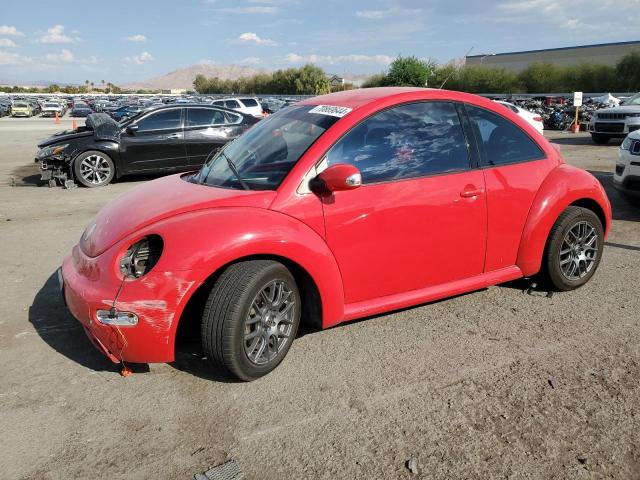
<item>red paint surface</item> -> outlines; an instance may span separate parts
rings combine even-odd
[[[257,254],[286,258],[306,270],[316,284],[321,297],[323,326],[427,302],[537,273],[548,234],[557,217],[570,204],[587,199],[597,203],[604,214],[606,233],[610,229],[611,207],[600,183],[590,173],[564,164],[558,151],[515,114],[497,108],[494,102],[471,95],[440,90],[383,88],[341,92],[308,100],[302,103],[346,106],[354,110],[334,124],[302,157],[276,191],[230,190],[192,184],[175,175],[149,182],[113,201],[96,216],[95,225],[62,263],[67,305],[110,359],[132,362],[160,362],[173,361],[176,328],[188,300],[207,278],[231,262]],[[547,156],[543,160],[437,176],[368,185],[327,195],[297,193],[302,179],[342,135],[366,117],[388,106],[420,100],[449,100],[469,103],[499,112],[532,136]],[[156,267],[141,279],[125,281],[115,308],[134,312],[140,317],[138,326],[113,328],[95,322],[96,309],[110,309],[122,279],[118,266],[119,260],[131,244],[151,232],[163,237],[164,251]]]

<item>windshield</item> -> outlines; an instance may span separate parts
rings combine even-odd
[[[12,105],[15,107],[20,108],[24,108],[28,107],[28,104],[23,102],[16,102]]]
[[[124,126],[132,122],[142,116],[142,115],[147,113],[147,111],[145,110],[140,110],[134,111],[126,109],[124,112],[126,114],[121,118],[120,123],[121,126]]]
[[[202,167],[195,179],[198,183],[227,188],[259,190],[275,190],[305,152],[339,118],[323,114],[308,112],[315,106],[299,106],[282,110],[257,124],[226,147]]]
[[[640,105],[640,93],[638,93],[636,94],[624,101],[624,104],[625,106],[630,105]]]
[[[58,104],[52,103],[46,103],[45,106],[45,108],[58,108],[59,106]]]

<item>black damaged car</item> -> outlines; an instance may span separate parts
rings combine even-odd
[[[162,106],[144,111],[120,124],[105,113],[95,113],[88,116],[85,125],[75,130],[61,132],[50,137],[38,144],[39,150],[35,161],[41,165],[43,180],[48,180],[51,187],[59,182],[69,187],[76,181],[87,187],[97,187],[106,185],[116,178],[131,174],[168,173],[198,169],[212,151],[217,151],[228,142],[234,139],[259,120],[249,115],[223,108],[206,105],[181,105]]]

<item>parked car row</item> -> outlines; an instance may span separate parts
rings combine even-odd
[[[187,97],[178,98],[126,99],[115,101],[81,98],[73,99],[71,114],[75,116],[88,116],[87,125],[72,132],[63,132],[41,142],[36,161],[40,163],[43,173],[42,178],[52,184],[72,181],[88,187],[103,186],[122,176],[134,173],[154,173],[189,170],[200,167],[209,153],[217,151],[263,117],[265,111],[279,110],[291,102],[273,98],[263,99],[241,96],[224,98],[200,97],[200,103],[186,103]],[[640,204],[640,93],[627,99],[620,107],[597,109],[591,118],[589,129],[595,143],[603,143],[610,138],[627,136],[620,149],[620,154],[614,177],[614,185],[630,203]],[[501,105],[525,120],[539,133],[544,132],[544,117],[536,111],[530,111],[515,103],[496,101]],[[30,116],[31,102],[14,101],[12,114]],[[44,103],[43,116],[54,110],[63,115],[66,108],[55,102]],[[603,125],[607,125],[606,139],[600,137]],[[527,104],[535,109],[538,101],[529,100]],[[112,133],[105,136],[105,130]]]
[[[207,95],[161,96],[148,97],[125,95],[108,95],[102,96],[88,95],[35,97],[20,95],[0,96],[0,117],[7,115],[12,115],[12,103],[18,103],[15,116],[31,117],[40,114],[44,116],[55,116],[57,111],[60,117],[69,111],[71,116],[78,117],[84,117],[93,112],[106,113],[118,121],[123,121],[149,108],[170,104],[182,104],[203,103],[228,108],[260,118],[292,104],[299,100],[283,97],[268,97],[262,98],[247,96],[240,96],[226,97]]]

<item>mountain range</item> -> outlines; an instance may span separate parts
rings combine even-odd
[[[164,75],[158,76],[147,80],[120,85],[121,87],[132,90],[145,89],[153,90],[162,89],[193,89],[193,82],[197,74],[201,74],[207,77],[217,77],[223,80],[234,80],[243,77],[251,76],[260,73],[269,73],[264,69],[259,69],[247,66],[231,65],[219,65],[211,63],[201,63],[187,67],[174,70]]]

